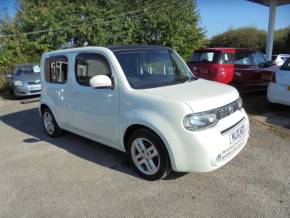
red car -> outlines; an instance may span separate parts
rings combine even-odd
[[[243,92],[251,91],[266,90],[268,84],[271,79],[272,75],[278,68],[277,66],[272,66],[272,64],[266,60],[263,54],[259,51],[251,49],[235,48],[205,48],[194,51],[188,63],[189,67],[195,76],[202,78],[219,82],[226,84],[230,84],[236,87]]]

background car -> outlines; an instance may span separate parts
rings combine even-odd
[[[290,56],[289,54],[281,54],[277,55],[272,55],[272,63],[279,66],[283,65],[284,63]]]
[[[266,60],[263,54],[259,51],[251,49],[235,48],[205,48],[194,51],[189,60],[188,65],[194,75],[198,77],[223,83],[233,85],[241,91],[244,92],[251,91],[266,90],[272,75],[278,68],[277,66],[272,66],[272,64]]]
[[[22,64],[20,65],[15,65],[14,70],[11,76],[10,80],[10,84],[13,92],[16,97],[26,96],[39,95],[41,94],[41,88],[40,73],[40,69],[38,64]]]
[[[267,92],[267,97],[269,101],[269,102],[274,103],[282,104],[290,106],[290,59],[289,57],[279,70],[275,73],[274,73],[271,81],[269,84]]]

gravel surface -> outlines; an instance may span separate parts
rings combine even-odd
[[[267,109],[253,110],[253,106],[249,107],[251,122],[251,136],[247,146],[237,157],[224,167],[214,172],[201,174],[196,173],[180,174],[175,174],[168,179],[155,182],[148,182],[138,177],[132,170],[124,154],[76,135],[68,133],[59,138],[52,139],[46,136],[42,128],[37,109],[37,103],[32,101],[24,103],[19,100],[0,100],[0,195],[0,217],[131,217],[290,217],[290,130],[286,123],[271,123],[267,116],[276,116]],[[288,120],[285,115],[289,114],[289,108],[281,114],[283,120]],[[250,98],[246,103],[259,101]],[[257,108],[262,107],[258,103]]]

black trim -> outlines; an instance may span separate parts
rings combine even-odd
[[[238,125],[245,120],[245,117],[242,118],[242,119],[233,125],[222,131],[221,132],[222,135],[229,131]]]

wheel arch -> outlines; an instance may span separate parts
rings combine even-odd
[[[175,160],[169,145],[164,136],[156,129],[143,124],[139,124],[135,123],[137,124],[131,124],[126,130],[123,136],[123,143],[126,151],[127,153],[128,147],[128,141],[130,137],[131,134],[133,134],[133,132],[139,129],[146,129],[150,131],[156,135],[163,143],[165,148],[165,151],[168,156],[170,163],[171,167],[175,168]]]

